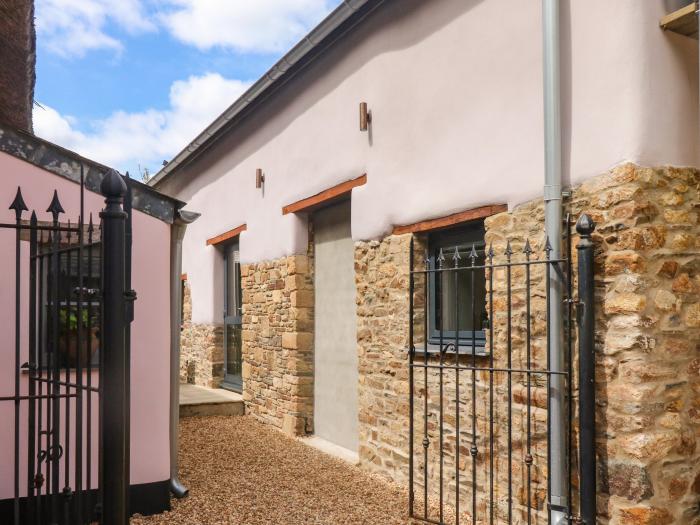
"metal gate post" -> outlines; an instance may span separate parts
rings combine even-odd
[[[121,206],[128,187],[117,171],[111,170],[105,175],[101,185],[101,192],[105,198],[106,208],[99,214],[103,221],[102,230],[103,255],[102,266],[103,321],[101,347],[103,355],[102,388],[102,410],[101,423],[103,431],[103,464],[101,484],[103,492],[102,525],[128,525],[129,455],[129,436],[128,367],[126,341],[127,318],[126,314],[125,225],[127,215]]]
[[[596,225],[589,215],[583,214],[578,219],[576,229],[580,236],[580,241],[577,246],[578,256],[578,292],[580,304],[579,327],[579,455],[580,481],[580,512],[583,523],[591,525],[596,524],[596,454],[595,431],[595,366],[594,343],[595,315],[594,280],[594,246],[591,237]]]

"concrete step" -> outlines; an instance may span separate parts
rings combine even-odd
[[[195,417],[219,415],[235,416],[244,415],[245,411],[243,399],[240,394],[225,389],[215,388],[208,388],[200,386],[188,384],[180,384],[180,417]]]

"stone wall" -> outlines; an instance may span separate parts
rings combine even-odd
[[[527,445],[527,375],[513,374],[509,385],[505,372],[494,373],[492,382],[489,372],[475,369],[491,367],[503,369],[508,367],[506,270],[501,268],[493,276],[492,314],[494,326],[493,348],[487,347],[488,356],[462,355],[459,359],[460,373],[455,372],[455,354],[451,350],[441,358],[437,353],[425,353],[425,276],[419,273],[414,274],[414,315],[413,338],[417,351],[414,384],[414,473],[416,484],[416,510],[423,511],[422,488],[427,478],[430,495],[438,497],[441,467],[443,471],[443,499],[453,507],[459,498],[463,521],[470,522],[473,505],[479,520],[487,515],[492,475],[494,482],[494,519],[508,519],[508,449],[512,451],[512,513],[515,524],[527,518],[527,477],[525,459],[528,454],[534,458],[530,478],[532,519],[544,520],[547,457],[544,376],[533,375],[530,384],[531,400],[531,444]],[[402,235],[356,245],[356,276],[358,300],[358,349],[360,360],[360,458],[362,468],[382,474],[402,484],[409,482],[409,374],[407,349],[409,345],[409,278],[411,235]],[[512,368],[525,368],[527,364],[525,309],[525,272],[522,266],[512,270],[511,360]],[[544,267],[531,271],[531,319],[531,368],[545,368],[543,358],[546,345],[542,303],[544,296]],[[419,271],[424,269],[426,238],[417,235],[414,239],[414,268]],[[514,231],[509,221],[495,220],[492,224],[504,226],[512,238],[511,249],[522,251],[526,239]],[[487,236],[499,254],[493,262],[505,262],[506,238],[490,232]],[[531,237],[532,260],[543,258],[544,238],[541,228]],[[453,267],[453,261],[448,258],[443,267]],[[512,399],[510,420],[508,416],[508,399]],[[469,266],[469,260],[459,261],[460,267]],[[432,518],[439,517],[434,504]],[[471,499],[474,485],[478,498]],[[448,368],[433,368],[441,363]],[[442,418],[443,435],[439,432]]]
[[[181,337],[180,382],[214,388],[218,387],[223,379],[224,358],[223,353],[223,325],[198,324],[192,323],[192,305],[189,281],[183,281],[183,315]]]
[[[355,262],[357,297],[357,321],[359,384],[359,451],[360,463],[365,469],[385,475],[403,484],[408,480],[408,413],[409,375],[406,356],[408,346],[409,284],[409,254],[411,235],[390,236],[381,241],[357,242],[355,250]]]
[[[597,366],[599,482],[599,523],[698,523],[700,456],[698,452],[700,369],[698,354],[700,335],[700,242],[698,238],[698,171],[690,169],[649,169],[626,164],[575,188],[567,207],[575,217],[583,211],[592,215],[598,224],[596,235]],[[529,387],[526,374],[512,374],[509,386],[505,373],[494,375],[494,451],[486,439],[490,432],[489,376],[484,372],[460,374],[460,417],[455,417],[455,373],[443,373],[443,396],[439,396],[439,372],[429,369],[427,389],[417,390],[415,411],[418,427],[414,448],[418,486],[424,481],[423,415],[428,409],[428,479],[436,495],[440,460],[436,445],[440,406],[444,412],[443,461],[446,501],[455,502],[455,476],[459,474],[461,507],[471,509],[472,450],[476,453],[477,516],[487,516],[489,475],[493,473],[496,520],[508,518],[508,448],[512,450],[513,521],[526,521],[529,467],[531,513],[535,522],[543,522],[546,511],[546,379],[532,374]],[[408,276],[410,235],[356,244],[356,272],[358,311],[358,349],[360,361],[360,465],[405,484],[408,477]],[[530,366],[544,368],[546,357],[545,268],[534,266],[531,272],[531,318],[526,317],[525,270],[520,266],[511,273],[511,358],[514,368],[527,366],[526,329],[531,329]],[[511,241],[513,260],[522,260],[525,240],[530,240],[533,259],[544,257],[543,204],[540,199],[486,220],[487,241],[493,244],[497,262],[503,262],[507,239]],[[493,277],[493,348],[488,348],[496,364],[508,358],[506,270],[495,270]],[[463,366],[488,366],[490,357],[460,357]],[[418,326],[422,325],[421,282],[417,279]],[[472,412],[472,384],[480,401]],[[456,422],[460,422],[460,447],[456,447]],[[423,332],[417,328],[414,341],[420,346]],[[510,410],[507,403],[509,387],[513,397]],[[533,404],[527,412],[528,389]],[[431,356],[427,361],[434,364],[439,358]],[[529,446],[527,420],[531,421]]]
[[[243,317],[243,392],[247,413],[290,434],[299,435],[313,431],[313,313],[314,299],[312,281],[312,259],[305,255],[294,255],[273,261],[242,265]]]
[[[700,428],[700,295],[700,240],[698,222],[700,173],[694,169],[663,168],[653,169],[626,164],[587,182],[574,192],[571,208],[574,213],[586,210],[597,221],[596,248],[598,316],[597,323],[597,343],[598,447],[601,484],[598,505],[601,523],[700,523],[700,452],[696,449]]]

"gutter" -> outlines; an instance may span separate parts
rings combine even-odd
[[[552,249],[550,258],[561,259],[562,219],[562,165],[560,63],[560,19],[559,0],[543,0],[542,7],[543,35],[543,71],[545,179],[544,183],[545,225],[546,235]],[[557,525],[568,523],[569,505],[568,496],[565,380],[561,374],[553,373],[551,377],[548,395],[550,408],[549,433],[550,470],[548,474],[550,489],[550,523]],[[565,372],[565,364],[563,338],[564,330],[562,313],[564,284],[561,272],[553,271],[550,281],[548,312],[550,312],[548,338],[550,370],[554,372]]]
[[[170,456],[170,490],[174,497],[179,499],[188,496],[188,490],[178,479],[178,462],[179,440],[178,434],[179,420],[180,360],[180,349],[182,314],[182,287],[181,283],[182,263],[182,242],[187,226],[199,218],[200,214],[183,210],[179,210],[171,229],[170,268],[170,415],[169,434]]]
[[[324,51],[320,48],[323,43],[327,47],[333,44],[339,37],[332,38],[333,33],[354,16],[359,14],[360,9],[367,6],[366,12],[351,24],[343,33],[359,24],[367,15],[383,4],[385,0],[345,0],[338,7],[285,55],[213,122],[148,181],[148,186],[156,186],[198,153],[203,146],[208,145],[219,136],[232,121],[254,102],[259,100],[265,94],[293,77],[319,55],[311,56],[312,51]],[[307,59],[305,65],[302,59]]]

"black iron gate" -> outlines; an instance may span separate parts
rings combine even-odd
[[[12,362],[14,393],[0,397],[0,401],[14,404],[13,465],[2,472],[10,473],[13,481],[13,498],[0,504],[0,517],[17,525],[81,525],[95,523],[127,523],[114,521],[102,510],[121,498],[124,507],[128,476],[128,397],[128,376],[115,375],[114,356],[122,352],[121,360],[128,372],[128,312],[130,265],[130,212],[130,193],[124,180],[115,172],[108,172],[101,188],[108,204],[96,224],[91,214],[85,222],[84,179],[80,183],[80,210],[76,221],[62,219],[65,213],[56,190],[47,210],[51,220],[39,221],[35,211],[26,219],[28,208],[19,187],[10,208],[15,214],[15,222],[0,224],[0,228],[15,230],[14,338]],[[126,478],[122,475],[118,492],[103,481],[114,477],[114,468],[107,467],[115,461],[127,465]],[[114,430],[104,425],[116,416],[126,431],[116,433],[127,446],[115,445]],[[121,236],[114,234],[115,227],[122,230]],[[115,267],[114,258],[124,261]]]
[[[538,240],[498,238],[490,247],[455,248],[454,253],[431,253],[412,243],[410,268],[409,435],[409,514],[415,521],[438,524],[552,523],[553,510],[567,523],[595,523],[595,481],[593,325],[593,221],[585,215],[578,219],[578,275],[573,271],[571,224],[567,217],[564,257],[554,259],[549,241],[542,235]],[[553,329],[549,294],[557,279],[565,296],[560,311],[563,322],[562,353],[564,366],[555,368],[550,360]],[[558,432],[564,447],[560,454],[552,455],[553,436]],[[551,479],[555,468],[562,473],[563,484],[553,491]],[[466,315],[472,319],[471,330],[460,335],[460,320]],[[553,416],[557,392],[562,403],[561,420]],[[578,279],[578,297],[574,297],[574,280]]]

